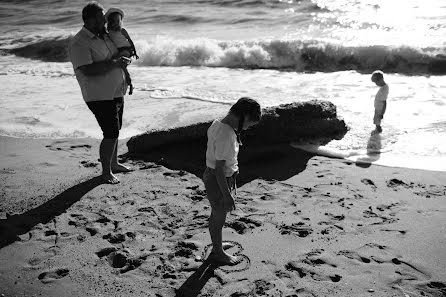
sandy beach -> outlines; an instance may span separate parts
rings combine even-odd
[[[359,166],[350,161],[311,155],[288,146],[274,147],[242,164],[236,211],[229,215],[223,236],[228,243],[229,252],[243,256],[243,262],[235,266],[216,267],[204,261],[210,242],[207,226],[210,209],[199,174],[200,166],[188,167],[183,156],[171,152],[157,153],[140,158],[121,158],[136,171],[119,175],[120,185],[101,184],[99,177],[100,167],[97,157],[98,139],[23,139],[0,137],[1,168],[0,231],[0,296],[290,296],[446,296],[446,173],[367,165]],[[126,152],[125,141],[121,141],[121,154]]]

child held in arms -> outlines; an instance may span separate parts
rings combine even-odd
[[[108,33],[110,38],[118,49],[119,51],[119,57],[123,57],[130,58],[134,56],[137,60],[139,58],[136,52],[134,44],[127,31],[123,26],[123,22],[124,14],[123,10],[116,8],[110,8],[105,14],[107,25]],[[126,81],[130,88],[129,95],[133,94],[133,86],[131,80],[130,75],[126,67],[123,68],[126,77]]]
[[[381,122],[385,113],[387,104],[387,99],[389,92],[389,87],[384,80],[384,75],[382,71],[378,70],[372,73],[371,79],[376,85],[380,87],[376,95],[375,94],[374,107],[375,111],[373,121],[376,127],[375,131],[378,133],[382,132]]]

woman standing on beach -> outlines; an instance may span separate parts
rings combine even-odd
[[[234,265],[238,263],[238,258],[225,252],[222,245],[222,231],[226,218],[227,213],[235,209],[234,197],[231,192],[236,187],[235,180],[238,173],[238,162],[237,157],[241,143],[240,136],[241,131],[245,130],[260,121],[261,115],[261,108],[258,102],[250,98],[244,97],[238,100],[230,109],[227,115],[222,120],[216,119],[209,128],[207,132],[208,142],[207,141],[206,162],[207,167],[204,173],[203,179],[212,210],[209,220],[209,230],[213,246],[211,253],[208,259],[222,265]]]

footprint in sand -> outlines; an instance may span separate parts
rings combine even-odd
[[[118,244],[123,242],[126,241],[127,237],[130,239],[133,239],[137,236],[132,232],[127,232],[126,234],[120,233],[114,233],[116,234],[109,233],[105,235],[103,235],[103,239],[105,239],[109,242],[113,244]]]
[[[300,237],[306,237],[312,233],[313,229],[309,226],[307,225],[303,222],[297,222],[299,223],[294,223],[291,225],[283,224],[278,227],[282,235],[287,235],[292,234],[296,235]]]
[[[333,176],[334,174],[329,171],[331,170],[324,170],[320,171],[316,171],[317,177],[317,178],[321,178],[327,176]]]
[[[384,204],[381,204],[376,206],[376,209],[380,211],[391,210],[395,208],[401,204],[397,202],[396,203],[386,204],[388,205]]]
[[[167,172],[163,173],[164,176],[176,178],[181,177],[187,174],[187,172],[182,170],[175,172]]]
[[[174,249],[176,251],[174,252],[175,256],[187,258],[194,258],[195,256],[195,252],[198,251],[199,247],[199,245],[194,242],[189,242],[182,241],[178,242]]]
[[[419,196],[423,196],[427,198],[442,197],[446,197],[446,186],[440,186],[431,185],[427,186],[420,186],[420,189],[416,191],[413,193]]]
[[[393,265],[392,270],[394,274],[391,276],[394,280],[389,284],[392,288],[400,290],[404,294],[411,296],[433,296],[437,297],[444,296],[445,287],[444,283],[437,282],[432,280],[430,274],[415,264],[405,260],[398,256],[396,251],[386,246],[375,243],[368,243],[355,250],[343,250],[336,253],[347,258],[364,264],[362,272],[367,273],[373,272],[379,274],[387,273],[389,265]],[[368,266],[369,263],[376,265]],[[361,265],[357,269],[361,270]]]
[[[428,198],[439,197],[445,197],[446,195],[446,186],[429,185],[417,184],[410,182],[409,184],[397,179],[392,179],[388,181],[387,182],[387,186],[397,191],[399,186],[408,189],[415,189],[414,194]]]
[[[111,253],[116,251],[118,249],[115,247],[107,247],[102,249],[97,252],[96,251],[96,255],[100,258],[105,257],[103,256],[107,256]]]
[[[49,145],[46,145],[47,148],[54,151],[60,151],[69,152],[71,156],[75,156],[84,155],[87,153],[91,151],[92,146],[88,144],[73,144],[73,142],[61,140],[57,141],[55,141]]]
[[[300,278],[303,278],[307,276],[311,277],[313,280],[318,281],[326,281],[339,282],[342,278],[343,277],[337,274],[328,274],[328,275],[316,272],[313,269],[304,267],[301,262],[295,261],[289,261],[285,266],[285,268],[289,271],[297,272]]]
[[[401,180],[394,178],[392,179],[387,181],[387,185],[388,187],[394,189],[396,192],[398,189],[398,187],[403,187],[407,189],[409,189],[413,187],[413,183],[409,184],[406,183]]]
[[[345,219],[345,215],[343,214],[339,215],[335,215],[331,213],[325,213],[325,215],[329,217],[332,220],[337,221],[341,221]]]
[[[57,269],[50,271],[44,272],[39,275],[38,278],[43,283],[48,283],[53,282],[66,276],[69,274],[69,270],[68,269],[60,268],[62,269]]]
[[[77,227],[82,227],[86,225],[89,221],[86,217],[80,214],[72,214],[70,215],[72,219],[69,219],[68,224],[69,225]]]
[[[120,274],[122,274],[135,269],[142,265],[142,263],[146,260],[148,256],[146,255],[141,256],[137,257],[132,257],[128,251],[117,250],[115,247],[106,247],[95,253],[100,258],[106,257],[109,265],[113,268],[117,268]]]
[[[195,190],[193,192],[187,195],[191,200],[196,201],[201,201],[205,199],[206,197],[206,191],[198,188],[199,187],[197,184],[196,186],[188,187],[186,188],[189,189]]]
[[[327,262],[329,261],[324,259],[323,255],[324,251],[323,249],[315,249],[311,251],[302,255],[301,256],[301,262],[311,266],[314,267],[324,265],[328,265],[332,267],[337,267],[337,265]]]
[[[94,168],[98,166],[99,164],[98,162],[94,162],[86,160],[83,160],[79,162],[83,167],[88,168]]]
[[[273,296],[276,295],[272,292],[269,292],[277,286],[275,284],[263,279],[259,279],[254,281],[254,287],[252,291],[250,293],[252,294],[246,296],[265,296],[265,295],[269,296]]]
[[[150,207],[143,207],[138,209],[139,212],[143,212],[152,213],[156,215],[157,217],[158,215],[154,208],[149,206]]]
[[[54,248],[49,248],[40,253],[35,253],[38,254],[34,256],[27,261],[28,264],[30,268],[36,269],[40,268],[41,264],[57,255],[58,255],[59,252],[58,249]]]
[[[226,226],[233,229],[234,230],[239,234],[243,234],[257,227],[262,226],[262,222],[258,220],[252,219],[248,217],[242,217],[225,223]]]
[[[196,233],[200,231],[200,229],[204,229],[208,228],[209,215],[201,215],[196,214],[189,222],[186,222],[186,232],[191,232]]]
[[[353,260],[356,260],[363,263],[370,263],[371,261],[372,260],[364,256],[359,255],[357,252],[349,250],[342,250],[337,253],[337,254]]]
[[[422,296],[430,296],[426,294],[429,294],[434,297],[442,297],[446,296],[446,285],[444,282],[434,281],[429,281],[431,282],[426,282],[419,284],[415,285],[415,286],[419,291],[427,293]]]
[[[371,186],[372,189],[375,190],[377,189],[377,187],[373,181],[369,179],[365,178],[360,180],[362,181],[361,182],[366,185]]]
[[[395,274],[397,275],[396,280],[391,283],[392,287],[400,290],[404,293],[412,293],[416,296],[426,296],[441,297],[445,296],[446,290],[446,285],[441,282],[431,280],[431,275],[415,265],[406,261],[404,261],[398,258],[393,258],[390,260],[386,261],[386,263],[391,263],[395,265]]]
[[[375,225],[390,224],[398,221],[400,219],[393,217],[387,217],[387,216],[376,213],[373,211],[371,205],[368,209],[363,211],[363,217],[368,219],[373,218],[371,219],[375,218],[379,219],[382,221],[370,223],[372,224],[370,225]]]

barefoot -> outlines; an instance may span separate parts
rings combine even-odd
[[[208,260],[215,263],[219,265],[228,265],[232,266],[237,264],[240,263],[241,260],[242,259],[235,256],[229,254],[225,252],[221,252],[217,253],[211,252],[211,253],[208,258]]]
[[[112,169],[111,167],[113,173],[118,173],[125,172],[123,173],[130,172],[132,171],[132,169],[120,163],[115,164],[117,165],[112,165]]]
[[[102,175],[102,179],[105,180],[103,181],[109,184],[118,184],[120,182],[118,178],[114,175],[111,172],[110,174]]]

